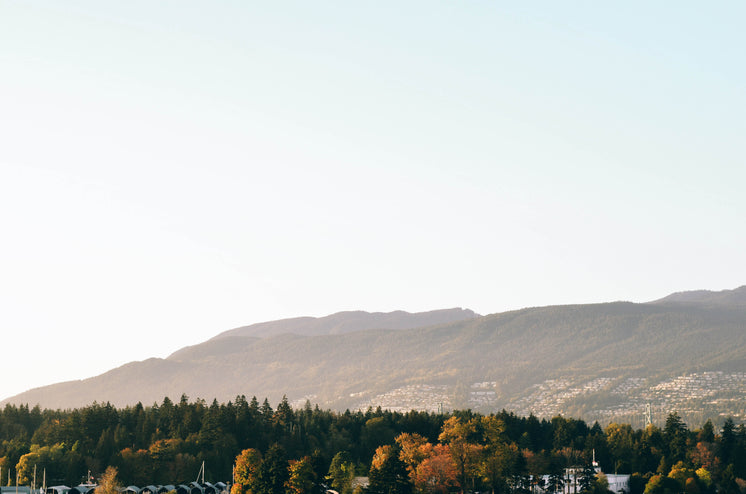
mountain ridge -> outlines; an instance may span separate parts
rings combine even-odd
[[[742,362],[746,361],[746,307],[738,303],[739,292],[731,303],[702,304],[698,295],[693,302],[665,300],[645,303],[617,302],[528,308],[410,329],[381,329],[373,327],[343,332],[329,315],[324,323],[331,334],[295,334],[291,331],[262,333],[230,330],[199,344],[176,351],[167,358],[134,362],[86,380],[38,388],[3,401],[65,408],[84,404],[83,398],[121,405],[157,402],[165,397],[178,398],[182,393],[207,399],[229,400],[240,394],[278,400],[284,395],[297,405],[306,400],[337,409],[384,405],[394,409],[406,407],[431,410],[442,402],[453,408],[472,408],[485,411],[507,408],[536,414],[573,413],[583,417],[603,417],[631,413],[646,400],[666,400],[657,388],[682,375],[696,376],[719,371],[726,379],[721,387],[725,396],[708,394],[714,414],[724,407],[742,407],[742,402],[727,402],[741,383]],[[308,332],[323,318],[299,318]]]
[[[718,291],[704,290],[698,290],[675,292],[661,299],[651,302],[652,303],[697,303],[708,304],[731,305],[746,305],[746,285],[733,289],[727,289]]]
[[[454,308],[412,313],[400,310],[389,312],[344,311],[317,318],[309,316],[257,323],[222,332],[211,339],[218,339],[230,336],[244,336],[265,337],[272,336],[285,332],[301,335],[339,334],[369,329],[410,329],[416,327],[440,324],[479,317],[480,316],[469,309]]]

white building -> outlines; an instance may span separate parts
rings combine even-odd
[[[597,476],[600,474],[605,476],[608,482],[608,489],[616,494],[626,494],[630,491],[629,486],[630,474],[604,474],[595,460],[592,463]],[[561,494],[578,494],[580,490],[578,482],[582,474],[582,472],[575,468],[567,468],[564,474],[564,485]],[[545,487],[549,481],[549,476],[544,474],[543,478]],[[560,494],[560,492],[554,493],[550,493],[544,490],[545,494]]]

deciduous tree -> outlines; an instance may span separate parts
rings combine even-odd
[[[355,465],[347,451],[339,451],[332,459],[326,479],[330,482],[331,488],[341,494],[352,494],[352,484],[355,474]]]
[[[444,423],[439,439],[443,443],[448,444],[451,455],[457,470],[459,484],[463,492],[467,485],[472,483],[477,471],[479,460],[482,450],[482,446],[471,441],[472,437],[476,434],[476,423],[475,418],[465,421],[456,416],[452,416]]]
[[[316,477],[310,457],[307,456],[297,460],[290,461],[288,469],[289,473],[289,477],[285,484],[286,490],[289,494],[308,494],[312,493],[315,485]]]
[[[236,457],[234,475],[234,484],[231,489],[231,494],[253,494],[257,481],[258,474],[261,463],[261,454],[256,449],[250,448],[244,450]]]
[[[456,468],[447,445],[441,445],[439,444],[432,447],[431,454],[420,462],[416,467],[413,480],[414,484],[418,491],[430,493],[448,493],[453,488],[458,487],[457,474]]]
[[[369,483],[368,492],[376,494],[408,494],[412,492],[412,486],[405,465],[399,457],[399,448],[391,445],[378,447],[372,461],[369,476]]]
[[[98,478],[98,485],[95,490],[95,494],[119,494],[119,490],[121,485],[117,477],[118,471],[116,467],[108,466],[103,474]]]

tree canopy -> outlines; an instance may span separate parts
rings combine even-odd
[[[578,490],[600,493],[606,489],[602,479],[589,470],[593,455],[605,472],[632,474],[630,494],[653,494],[670,490],[692,494],[705,494],[719,491],[736,492],[746,476],[746,427],[727,418],[720,429],[711,422],[691,431],[676,413],[671,413],[662,429],[652,425],[635,431],[630,425],[612,423],[605,427],[558,415],[550,420],[517,416],[507,410],[485,416],[467,410],[436,414],[413,411],[405,413],[377,410],[334,412],[307,405],[296,411],[284,399],[273,409],[269,402],[241,396],[227,403],[191,401],[184,395],[177,403],[167,398],[148,407],[141,404],[120,409],[105,403],[72,410],[50,410],[9,405],[0,411],[0,483],[31,483],[35,466],[47,472],[47,485],[81,483],[89,470],[101,485],[111,485],[111,478],[120,479],[124,485],[175,484],[191,482],[204,461],[208,481],[230,481],[235,470],[234,494],[256,494],[280,492],[302,493],[323,482],[343,494],[352,492],[354,476],[369,476],[372,492],[450,492],[454,490],[486,490],[502,493],[543,488],[557,489],[563,484],[565,468],[589,473],[578,479]]]

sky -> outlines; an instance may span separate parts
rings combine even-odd
[[[278,1],[0,0],[0,318],[2,361],[0,400],[34,387],[97,375],[130,361],[161,357],[241,325],[296,316],[322,316],[343,310],[420,311],[463,306],[484,315],[533,306],[618,301],[646,302],[686,289],[728,290],[746,284],[746,192],[746,66],[743,62],[745,4],[739,1],[683,2]]]

